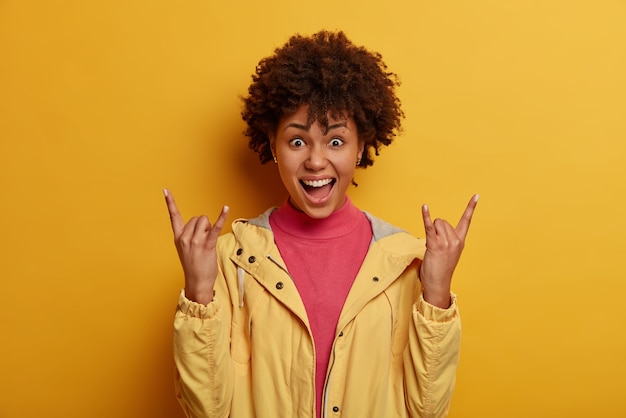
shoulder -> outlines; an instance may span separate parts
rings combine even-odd
[[[416,237],[405,230],[379,218],[374,216],[367,212],[364,212],[371,224],[373,234],[372,247],[377,246],[386,251],[395,253],[400,256],[407,256],[422,259],[425,252],[425,239]]]
[[[231,225],[232,232],[220,236],[218,244],[222,249],[245,246],[251,246],[260,247],[272,245],[274,240],[269,221],[270,214],[277,208],[272,207],[256,217],[248,219],[244,218],[236,219]]]

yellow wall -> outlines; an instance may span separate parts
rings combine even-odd
[[[0,237],[2,244],[0,271],[0,417],[181,417],[171,386],[171,320],[182,278],[161,193],[163,186],[173,189],[185,216],[205,212],[214,217],[223,203],[231,205],[233,217],[254,215],[284,198],[272,164],[260,169],[242,137],[238,95],[243,94],[256,62],[296,32],[311,33],[321,28],[342,29],[356,42],[382,52],[391,69],[402,76],[401,94],[407,115],[404,132],[371,169],[359,173],[352,198],[360,207],[421,235],[420,203],[429,202],[434,215],[456,220],[472,192],[482,193],[467,248],[453,285],[461,297],[464,326],[462,357],[451,417],[626,417],[624,386],[626,342],[626,269],[623,256],[626,231],[626,2],[614,0],[329,1],[302,3],[284,0],[239,2],[138,0],[71,1],[1,2],[0,7]]]

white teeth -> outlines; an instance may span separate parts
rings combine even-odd
[[[310,187],[316,187],[314,188],[322,187],[332,182],[332,179],[325,179],[323,180],[302,180],[303,184]]]

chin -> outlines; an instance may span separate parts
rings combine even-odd
[[[316,219],[323,219],[328,217],[338,210],[343,206],[343,202],[341,203],[336,202],[332,201],[333,202],[325,202],[325,204],[317,206],[308,204],[302,206],[300,210],[310,217]]]
[[[305,214],[311,218],[316,219],[323,219],[328,217],[335,211],[329,208],[320,208],[318,209],[308,209],[304,211]]]

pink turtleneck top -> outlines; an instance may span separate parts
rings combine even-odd
[[[372,238],[371,225],[364,213],[356,208],[347,197],[343,206],[324,219],[313,219],[295,208],[287,201],[270,215],[270,223],[278,249],[299,292],[306,310],[315,346],[316,360],[315,382],[316,392],[316,416],[321,416],[323,390],[332,346],[336,333],[336,328],[341,311],[353,282],[363,262]]]

